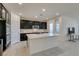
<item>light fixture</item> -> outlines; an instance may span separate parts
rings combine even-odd
[[[47,9],[42,9],[43,12],[47,11],[45,10]]]

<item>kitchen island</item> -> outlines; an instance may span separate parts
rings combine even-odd
[[[27,34],[28,38],[28,45],[29,51],[29,55],[31,55],[35,53],[37,53],[44,50],[54,47],[56,44],[55,42],[54,44],[55,39],[58,39],[59,38],[59,34],[52,34],[52,35],[49,33],[41,33],[39,34]]]

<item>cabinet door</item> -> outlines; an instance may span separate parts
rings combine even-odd
[[[43,26],[41,21],[39,24],[39,28],[42,29]]]
[[[45,22],[40,22],[40,29],[47,29],[47,23]]]
[[[45,27],[44,29],[47,29],[47,23],[46,22],[44,23]]]

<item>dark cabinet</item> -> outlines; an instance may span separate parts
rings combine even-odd
[[[43,28],[46,29],[47,29],[47,23],[45,22],[43,22]]]
[[[47,23],[45,22],[41,22],[40,25],[40,29],[47,29]]]
[[[33,22],[24,20],[21,20],[20,24],[20,28],[23,29],[32,29],[32,26]]]
[[[28,40],[28,35],[27,37],[26,33],[21,33],[20,36],[20,41],[24,41]]]
[[[21,20],[20,23],[20,28],[23,29],[33,29],[33,27],[36,28],[43,29],[47,29],[47,22],[34,21],[25,20]]]

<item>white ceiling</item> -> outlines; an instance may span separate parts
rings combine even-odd
[[[62,15],[66,16],[71,17],[75,19],[79,19],[79,4],[77,3],[72,3],[74,4],[68,3],[62,3],[64,4],[58,3],[24,3],[21,5],[20,5],[17,3],[4,3],[4,5],[8,10],[13,12],[17,14],[22,13],[22,16],[26,18],[34,18],[34,16],[37,16],[37,19],[40,19],[45,20],[47,18],[54,18],[52,17],[56,15],[56,13],[60,13],[60,15],[64,16]],[[42,10],[43,8],[47,10],[44,12]],[[40,16],[40,14],[43,14],[43,16]],[[43,17],[44,17],[44,18],[43,19]]]

